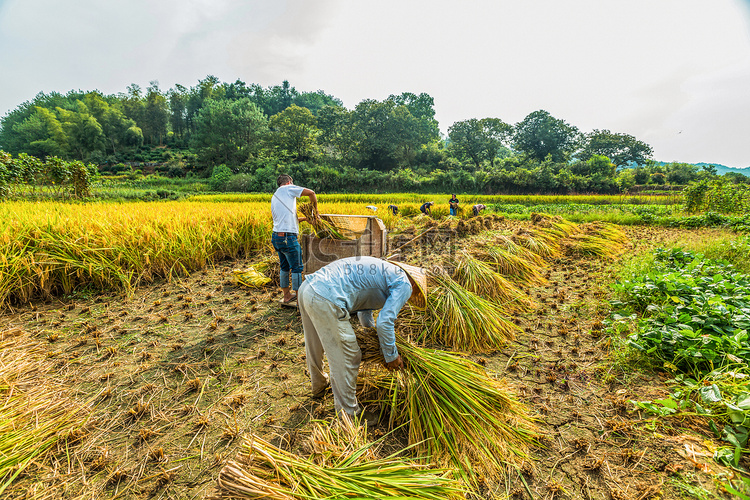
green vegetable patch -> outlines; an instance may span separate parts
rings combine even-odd
[[[658,417],[677,416],[703,416],[714,436],[729,445],[717,448],[714,457],[716,462],[746,473],[741,461],[743,453],[747,452],[750,418],[750,276],[739,272],[728,262],[706,259],[703,255],[678,249],[666,250],[660,249],[656,251],[653,268],[647,274],[617,283],[615,287],[619,300],[612,302],[614,312],[608,326],[612,333],[620,332],[635,325],[626,339],[629,345],[649,357],[662,363],[664,368],[675,375],[670,382],[673,388],[668,398],[649,401],[631,401],[637,408]],[[747,499],[748,484],[734,482],[725,485],[729,491],[745,490],[739,495]]]

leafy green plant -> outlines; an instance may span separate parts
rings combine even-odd
[[[750,276],[739,272],[726,261],[706,259],[703,255],[678,249],[666,250],[658,249],[650,272],[614,285],[621,299],[612,302],[615,309],[609,329],[614,333],[620,331],[617,325],[632,320],[631,312],[638,318],[635,332],[628,336],[628,345],[661,361],[666,369],[677,375],[671,382],[674,388],[669,397],[651,401],[631,401],[637,408],[660,417],[681,413],[689,413],[710,417],[710,428],[716,437],[731,445],[718,449],[714,457],[716,461],[730,467],[739,468],[741,454],[747,447],[750,430],[750,295]]]

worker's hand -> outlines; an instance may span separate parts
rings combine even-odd
[[[385,362],[385,366],[389,371],[400,370],[404,368],[404,364],[402,359],[400,355],[398,355],[397,358],[390,362],[386,363]]]
[[[306,222],[307,220],[307,218],[305,217],[298,217],[298,222]]]
[[[320,215],[317,209],[316,208],[313,212],[314,221],[315,223],[319,223],[320,221]]]

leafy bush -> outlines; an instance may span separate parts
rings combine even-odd
[[[212,191],[225,191],[228,182],[232,177],[232,172],[230,168],[223,164],[214,167],[211,178],[209,180],[209,186]]]
[[[683,190],[683,194],[685,210],[690,213],[705,211],[717,212],[723,214],[744,214],[750,212],[750,186],[733,184],[730,180],[722,178],[713,178],[711,179],[692,183]]]
[[[630,344],[676,366],[686,372],[711,370],[739,359],[746,363],[750,361],[750,276],[738,272],[728,263],[721,261],[710,261],[701,255],[676,249],[670,251],[658,250],[656,254],[656,268],[645,276],[617,284],[616,288],[626,299],[623,304],[642,316],[638,325],[638,331],[629,338]]]

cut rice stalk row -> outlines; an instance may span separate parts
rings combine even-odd
[[[508,312],[517,312],[531,309],[534,303],[529,297],[508,280],[493,270],[490,265],[475,258],[465,252],[461,252],[456,259],[453,277],[457,283],[467,290],[481,296],[500,303]]]
[[[3,332],[0,342],[0,437],[0,494],[4,493],[19,475],[33,463],[37,467],[43,467],[48,454],[58,442],[65,439],[86,424],[91,409],[74,401],[67,393],[63,385],[52,380],[49,373],[52,365],[47,362],[39,345],[19,330]]]
[[[465,289],[444,272],[430,272],[431,285],[427,298],[427,306],[425,311],[409,308],[410,314],[404,314],[400,324],[413,332],[420,341],[446,346],[451,349],[469,353],[485,352],[499,349],[513,339],[518,327],[506,318],[507,310],[500,305],[483,298],[472,292]]]

